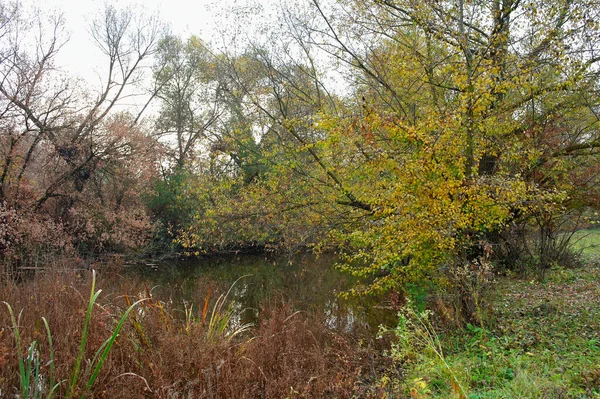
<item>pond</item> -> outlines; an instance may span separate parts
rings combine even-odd
[[[381,306],[381,301],[376,298],[355,298],[345,299],[337,295],[352,286],[353,280],[351,276],[336,269],[337,256],[332,254],[322,254],[318,256],[310,254],[297,255],[292,257],[269,255],[245,255],[201,258],[165,262],[136,268],[135,273],[142,276],[152,287],[153,292],[158,291],[161,298],[169,298],[175,307],[193,306],[196,311],[202,308],[206,297],[210,291],[214,302],[215,297],[230,290],[229,297],[235,300],[235,317],[238,322],[257,323],[261,307],[269,303],[289,303],[296,310],[307,312],[322,318],[329,328],[347,331],[356,328],[366,329],[376,333],[380,324],[391,325],[394,319],[394,312]]]

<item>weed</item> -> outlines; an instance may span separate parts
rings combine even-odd
[[[231,311],[238,306],[231,297],[232,289],[222,295],[205,294],[193,303],[201,303],[198,310],[187,304],[187,317],[181,317],[170,298],[161,297],[161,290],[148,290],[143,282],[120,280],[112,275],[111,280],[66,274],[43,277],[21,285],[12,285],[2,290],[4,299],[14,308],[29,309],[18,315],[0,311],[0,391],[3,396],[18,392],[19,398],[32,397],[37,388],[38,397],[88,397],[135,398],[150,395],[154,397],[216,397],[225,398],[250,397],[279,398],[288,396],[301,397],[380,397],[380,390],[370,388],[370,382],[378,378],[380,365],[388,362],[367,345],[357,343],[350,333],[338,333],[329,330],[321,317],[299,312],[286,303],[270,303],[261,308],[259,321],[251,330]],[[125,296],[126,309],[121,309],[123,291],[140,293]],[[5,325],[13,326],[8,335],[1,332]],[[97,285],[108,282],[116,286],[103,285],[101,296]],[[88,289],[87,301],[78,293]],[[19,348],[18,354],[5,348]],[[142,344],[145,335],[148,345]],[[15,346],[15,332],[19,343]]]
[[[36,399],[42,397],[46,388],[44,384],[44,378],[40,371],[41,360],[38,342],[35,340],[30,343],[26,358],[23,357],[21,337],[19,327],[22,311],[16,319],[11,305],[4,302],[9,312],[16,344],[19,366],[20,390],[22,397]],[[69,385],[67,389],[66,398],[72,398],[77,392],[82,364],[85,356],[88,339],[88,331],[93,309],[101,290],[96,291],[96,274],[93,270],[90,297],[84,323],[77,357],[73,366]],[[143,300],[139,300],[133,304],[125,311],[111,335],[101,346],[97,351],[94,357],[88,364],[92,371],[85,386],[85,392],[89,391],[96,380],[101,369],[121,329],[130,312]],[[50,357],[49,363],[50,370],[46,398],[52,399],[60,383],[55,383],[54,345],[48,321],[43,316],[42,319],[47,335]]]
[[[427,321],[429,315],[408,309],[402,313],[398,326],[392,331],[397,341],[389,355],[405,370],[402,378],[386,382],[390,386],[396,385],[395,394],[401,397],[426,398],[448,398],[462,394],[469,399],[599,399],[600,326],[600,267],[590,265],[584,268],[568,269],[556,267],[549,270],[546,282],[517,280],[508,278],[501,279],[487,295],[486,300],[495,317],[485,326],[468,324],[461,329],[436,333]],[[460,381],[459,391],[453,385]]]
[[[451,385],[453,394],[457,399],[466,399],[466,392],[453,368],[447,363],[441,341],[430,319],[432,313],[428,310],[420,311],[412,307],[410,300],[398,315],[399,321],[396,327],[391,331],[397,339],[391,348],[390,356],[397,361],[405,363],[410,367],[420,363],[425,363],[431,365],[441,365]],[[421,375],[409,380],[408,389],[411,398],[427,398],[432,391],[424,378]],[[390,332],[382,328],[381,333]]]
[[[243,323],[236,325],[232,325],[232,320],[234,313],[234,301],[227,302],[230,293],[236,283],[246,276],[242,276],[235,281],[224,295],[219,296],[213,308],[206,331],[206,338],[213,341],[219,338],[231,339],[237,335],[246,331],[253,326],[251,323]],[[205,320],[209,296],[207,297],[202,315],[203,322]]]

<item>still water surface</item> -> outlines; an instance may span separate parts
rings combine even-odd
[[[348,331],[355,327],[366,328],[375,333],[381,324],[390,325],[393,321],[393,312],[380,306],[381,301],[374,298],[362,298],[342,299],[338,294],[348,289],[353,284],[352,277],[334,268],[338,258],[331,254],[323,254],[317,257],[309,254],[290,257],[267,255],[245,255],[172,261],[144,267],[136,270],[160,293],[160,298],[170,298],[174,305],[180,304],[182,309],[184,302],[189,306],[194,305],[194,309],[201,309],[209,289],[214,297],[226,292],[231,287],[230,298],[235,299],[236,319],[240,322],[257,322],[261,307],[268,303],[290,303],[294,309],[311,313],[321,318],[330,328]]]

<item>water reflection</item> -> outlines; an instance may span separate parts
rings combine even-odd
[[[164,263],[152,268],[146,267],[139,268],[136,272],[143,275],[160,293],[162,298],[169,298],[175,306],[184,302],[194,304],[194,309],[201,309],[209,290],[215,298],[221,293],[226,293],[231,286],[230,296],[235,299],[234,323],[257,322],[261,306],[270,302],[290,302],[295,309],[322,316],[325,324],[330,328],[348,331],[356,327],[365,327],[376,331],[379,324],[391,324],[393,320],[393,313],[376,306],[380,302],[374,298],[349,299],[345,300],[336,295],[352,286],[351,277],[333,268],[338,258],[330,253],[317,256],[305,254],[293,257],[283,257],[250,255],[197,259]]]

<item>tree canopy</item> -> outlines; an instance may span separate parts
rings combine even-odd
[[[599,5],[588,1],[557,0],[534,3],[512,0],[435,2],[391,0],[341,2],[312,0],[287,5],[276,12],[279,24],[267,27],[266,40],[247,43],[242,47],[216,49],[196,36],[182,38],[163,33],[156,21],[135,27],[133,15],[109,7],[91,31],[109,61],[106,86],[97,96],[78,96],[64,85],[42,90],[52,72],[51,61],[61,42],[56,37],[42,42],[36,56],[27,55],[15,45],[2,49],[3,155],[0,196],[6,203],[17,204],[24,188],[36,193],[30,204],[35,213],[43,209],[61,224],[86,194],[107,207],[106,187],[141,188],[132,201],[144,205],[156,239],[191,254],[254,248],[335,248],[348,256],[345,268],[365,279],[356,292],[400,290],[408,284],[458,285],[456,270],[476,270],[493,257],[498,267],[518,267],[510,255],[523,250],[511,237],[526,232],[538,234],[541,241],[533,260],[542,271],[550,265],[559,222],[571,211],[581,212],[598,204],[598,39]],[[113,108],[146,59],[153,62],[149,90],[160,111],[144,124],[139,115],[118,114]],[[42,179],[25,179],[34,159],[45,157],[59,171]],[[153,150],[152,173],[133,172],[145,151]],[[18,16],[5,7],[3,31],[10,38]],[[113,209],[122,209],[123,191],[110,202]]]

